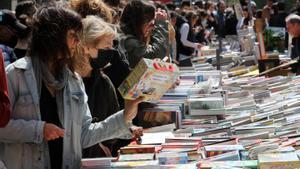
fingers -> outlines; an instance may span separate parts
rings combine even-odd
[[[56,134],[60,137],[64,137],[64,133],[65,134],[63,129],[62,129],[58,127],[57,126]]]
[[[135,103],[138,104],[144,101],[145,99],[145,97],[141,96],[135,100]]]
[[[46,123],[44,126],[44,137],[47,141],[54,140],[60,137],[64,137],[64,130],[55,125],[50,123]]]
[[[143,136],[143,128],[141,127],[132,127],[132,132],[134,137],[139,137]]]

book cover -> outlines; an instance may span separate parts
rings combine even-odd
[[[155,101],[159,100],[162,95],[172,86],[175,81],[179,76],[179,71],[178,67],[174,64],[163,62],[159,62],[155,60],[147,59],[143,58],[125,80],[121,84],[118,89],[122,96],[126,99],[132,100],[137,98],[141,96],[145,97],[145,101]]]

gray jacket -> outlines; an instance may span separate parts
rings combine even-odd
[[[9,93],[12,109],[11,119],[5,128],[0,128],[0,160],[2,160],[7,168],[12,169],[50,169],[50,162],[47,141],[44,140],[43,133],[44,122],[41,119],[39,104],[39,98],[33,69],[30,57],[25,57],[6,67],[9,89]],[[125,123],[122,111],[111,116],[104,121],[97,123],[91,123],[92,119],[90,113],[87,102],[87,98],[82,80],[78,75],[70,72],[67,85],[64,89],[64,102],[59,104],[63,104],[65,113],[58,112],[60,120],[65,130],[65,135],[63,139],[63,169],[79,169],[81,164],[81,156],[82,148],[88,147],[105,140],[126,136],[130,136],[129,126]]]

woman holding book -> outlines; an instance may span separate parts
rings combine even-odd
[[[82,76],[85,87],[85,90],[89,99],[88,103],[93,118],[93,122],[98,122],[103,120],[116,112],[120,109],[117,98],[116,91],[112,83],[108,77],[101,70],[106,64],[104,57],[110,57],[105,55],[107,50],[113,49],[113,40],[116,36],[116,32],[113,28],[113,26],[98,17],[89,15],[82,20],[83,26],[83,32],[80,38],[82,45],[78,47],[77,52],[75,56],[75,70]],[[117,156],[117,152],[120,147],[128,144],[129,142],[126,140],[110,140],[103,143],[97,144],[83,151],[83,156],[87,158],[109,156]],[[134,127],[134,126],[130,129],[139,136],[142,132],[142,128]]]
[[[7,71],[9,94],[12,110],[11,118],[6,127],[0,129],[0,158],[9,169],[29,169],[50,168],[57,169],[61,168],[68,169],[79,169],[81,163],[82,149],[93,145],[102,141],[127,135],[131,135],[129,128],[129,124],[136,115],[138,103],[142,101],[142,98],[132,101],[127,101],[124,110],[117,113],[98,123],[92,123],[92,119],[88,105],[83,82],[79,75],[74,72],[74,67],[72,63],[73,55],[75,49],[79,42],[78,36],[82,31],[81,17],[76,13],[58,4],[40,8],[37,12],[33,19],[33,29],[29,57],[25,57],[8,66]]]

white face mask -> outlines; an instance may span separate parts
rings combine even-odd
[[[201,21],[201,25],[205,28],[207,25],[207,20],[205,19]]]

